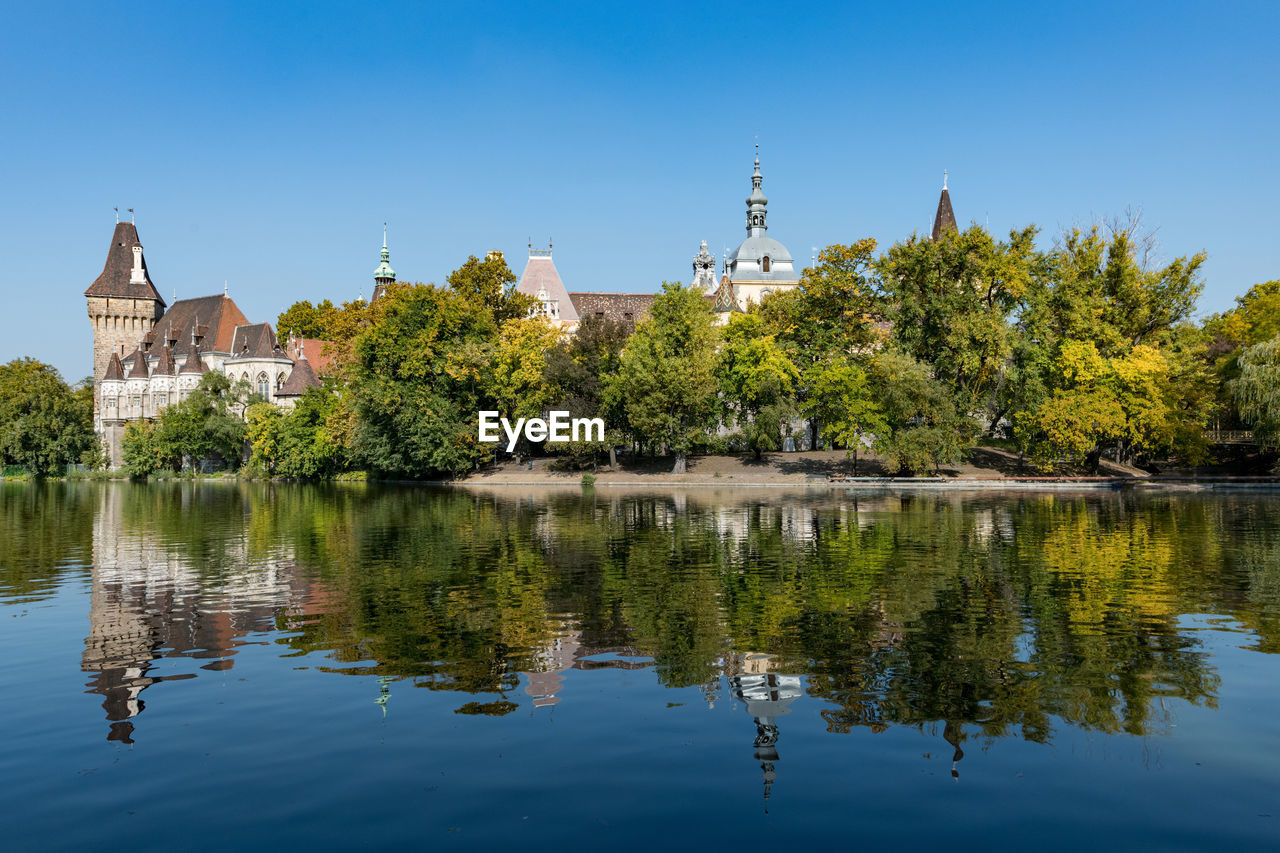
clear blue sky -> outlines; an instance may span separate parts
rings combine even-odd
[[[872,235],[885,246],[929,225],[945,167],[959,221],[988,223],[995,233],[1036,222],[1049,242],[1061,228],[1141,206],[1166,258],[1208,251],[1202,312],[1221,310],[1254,282],[1280,277],[1278,3],[1026,4],[508,4],[276,3],[267,5],[142,3],[6,4],[0,40],[0,251],[6,314],[0,321],[0,361],[27,354],[53,363],[71,380],[91,370],[91,333],[82,292],[101,270],[114,221],[112,206],[133,207],[153,278],[166,299],[229,291],[251,320],[269,320],[297,298],[345,300],[370,291],[385,219],[389,223],[393,266],[405,281],[439,281],[469,255],[500,247],[520,273],[527,239],[554,238],[556,263],[569,290],[654,291],[662,280],[686,280],[701,238],[718,253],[741,240],[754,137],[758,133],[773,235],[807,263],[811,248]]]

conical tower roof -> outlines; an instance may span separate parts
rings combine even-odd
[[[713,310],[718,313],[744,313],[735,296],[732,283],[728,275],[724,274],[721,278],[719,287],[715,295]]]
[[[153,375],[160,376],[174,376],[177,372],[176,365],[172,349],[166,344],[161,350],[158,362],[153,372]]]
[[[127,375],[129,379],[140,378],[148,378],[150,374],[146,356],[140,346],[130,357],[132,364]]]
[[[944,183],[941,193],[933,225],[931,238],[936,242],[944,231],[958,232],[958,229],[947,186],[947,177],[944,171]]]
[[[188,350],[186,359],[180,371],[183,374],[201,374],[207,372],[208,369],[201,356],[200,347],[198,344],[192,343]]]
[[[124,377],[123,367],[118,354],[113,351],[105,372],[101,379],[104,381],[110,380],[123,381]]]
[[[166,304],[151,281],[135,225],[130,222],[118,222],[115,228],[103,271],[85,292],[85,296],[123,297],[155,300],[163,306]],[[134,265],[134,247],[139,248],[138,261],[141,267],[141,276],[133,275]]]
[[[311,388],[321,387],[321,383],[303,353],[295,363],[289,376],[276,394],[277,397],[289,397],[302,396]]]

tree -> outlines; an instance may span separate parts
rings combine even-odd
[[[296,334],[301,337],[325,340],[331,340],[332,331],[330,326],[335,314],[338,310],[330,300],[326,299],[313,306],[309,300],[296,302],[278,316],[276,329],[280,335]]]
[[[875,240],[868,238],[846,245],[830,245],[819,254],[816,265],[805,270],[797,288],[771,295],[751,310],[758,312],[784,352],[801,373],[794,389],[797,402],[810,418],[811,438],[815,447],[822,427],[808,402],[815,382],[829,364],[840,364],[869,352],[881,343],[885,335],[883,298],[875,271]]]
[[[1014,349],[1015,331],[1011,321],[1032,290],[1036,275],[1035,227],[1011,231],[1007,242],[995,240],[984,228],[976,225],[961,233],[945,232],[937,241],[917,236],[891,247],[877,265],[897,346],[905,353],[930,367],[933,377],[951,386],[967,413],[988,412],[995,421],[1000,417],[996,396]]]
[[[536,300],[531,296],[518,292],[515,287],[517,278],[500,253],[492,252],[482,261],[473,255],[459,268],[450,274],[447,280],[448,286],[465,299],[477,303],[490,312],[495,323],[499,325],[509,320],[526,317]]]
[[[763,450],[775,450],[780,447],[781,435],[795,413],[794,388],[800,373],[779,347],[774,336],[766,333],[764,319],[757,314],[735,314],[724,329],[716,369],[716,373],[728,417],[741,430],[756,458],[760,460]]]
[[[973,446],[975,426],[948,385],[934,378],[926,365],[903,353],[890,349],[878,353],[872,362],[872,374],[886,429],[876,437],[875,449],[885,457],[890,471],[937,472],[941,465],[955,463]]]
[[[481,376],[498,331],[491,312],[482,303],[444,287],[396,284],[374,305],[368,322],[355,337],[350,370],[353,415],[352,446],[360,459],[375,471],[398,476],[417,477],[461,474],[489,455],[492,446],[478,443],[477,414],[482,405]]]
[[[714,372],[717,335],[709,307],[701,292],[694,287],[663,282],[663,292],[656,297],[650,316],[639,324],[623,351],[621,369],[613,383],[614,393],[624,400],[629,424],[642,442],[667,445],[676,457],[672,473],[685,473],[687,465],[687,456],[706,436],[713,422],[717,388]]]
[[[99,455],[97,440],[93,432],[93,387],[91,382],[83,383],[73,390],[53,367],[29,358],[19,358],[0,366],[0,462],[25,466],[36,479],[63,472],[66,465],[87,460],[96,460]]]
[[[333,476],[343,470],[346,464],[345,449],[330,428],[330,419],[338,404],[338,398],[330,389],[314,388],[297,400],[293,408],[286,410],[267,403],[258,403],[250,407],[248,414],[248,434],[252,449],[252,465],[264,474],[306,480]]]
[[[1252,427],[1257,441],[1265,447],[1274,448],[1280,447],[1280,334],[1270,339],[1244,349],[1239,358],[1239,375],[1229,383],[1230,392],[1244,421]]]
[[[1174,446],[1177,415],[1168,392],[1171,385],[1170,365],[1162,350],[1138,344],[1121,357],[1105,358],[1092,341],[1071,341],[1063,344],[1055,361],[1054,392],[1038,410],[1021,420],[1039,432],[1028,442],[1043,465],[1064,454],[1075,462],[1084,461],[1091,471],[1096,471],[1104,445],[1117,442],[1126,450],[1122,457],[1135,450],[1149,450]]]
[[[1097,226],[1087,231],[1073,229],[1065,234],[1059,247],[1051,255],[1054,283],[1050,297],[1051,331],[1063,340],[1092,341],[1103,356],[1114,356],[1142,343],[1159,345],[1171,329],[1191,316],[1203,286],[1199,272],[1207,256],[1203,253],[1177,259],[1162,268],[1148,269],[1135,253],[1135,234],[1130,230],[1118,230],[1107,239]]]
[[[500,327],[496,347],[488,364],[481,387],[487,397],[495,402],[497,410],[514,423],[514,419],[537,417],[546,411],[552,399],[552,389],[543,381],[547,354],[561,343],[564,334],[545,317],[535,316],[508,320]]]
[[[555,408],[570,412],[572,417],[590,418],[599,417],[605,421],[606,431],[604,442],[571,442],[564,446],[549,445],[552,449],[565,453],[579,463],[593,461],[601,450],[608,449],[611,468],[617,468],[616,447],[627,432],[625,406],[619,394],[610,394],[621,365],[621,354],[630,333],[628,325],[610,318],[589,316],[582,318],[573,336],[564,338],[547,353],[543,380],[551,393]]]
[[[855,476],[857,471],[858,448],[867,437],[873,441],[889,431],[884,410],[865,371],[853,361],[820,363],[813,371],[808,402],[805,410],[805,414],[822,425],[822,433],[833,443],[845,445],[853,459]]]

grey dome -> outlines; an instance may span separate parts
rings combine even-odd
[[[759,263],[763,257],[768,256],[773,264],[770,272],[753,272],[750,280],[779,281],[799,281],[794,268],[782,270],[777,268],[777,263],[788,263],[793,264],[794,260],[785,246],[775,239],[762,235],[751,235],[729,255],[730,265],[742,260]]]

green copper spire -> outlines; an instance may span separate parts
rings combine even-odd
[[[387,226],[384,221],[384,239],[381,251],[381,262],[375,270],[374,275],[376,285],[387,285],[395,282],[396,278],[396,274],[389,264],[389,251],[387,245]]]

